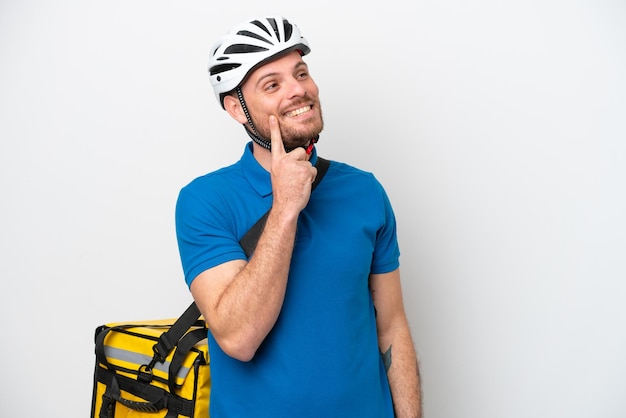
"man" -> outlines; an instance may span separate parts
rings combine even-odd
[[[180,191],[176,212],[177,235],[182,263],[190,290],[209,327],[212,380],[210,412],[211,418],[236,417],[360,417],[394,417],[417,417],[421,417],[421,395],[417,360],[402,301],[395,219],[385,191],[373,175],[333,160],[319,185],[312,193],[312,184],[318,174],[315,144],[323,127],[318,89],[302,57],[311,51],[299,28],[280,16],[251,20],[235,27],[216,43],[211,52],[209,74],[217,99],[229,115],[243,126],[252,140],[246,146],[242,158],[234,164],[193,180]],[[238,241],[267,210],[269,214],[253,254],[248,259]]]

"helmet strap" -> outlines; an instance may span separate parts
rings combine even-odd
[[[264,138],[259,135],[253,122],[250,115],[244,100],[241,88],[237,87],[236,89],[237,95],[243,110],[248,122],[250,129],[244,127],[246,131],[253,141],[259,145],[266,149],[271,150],[271,142]]]

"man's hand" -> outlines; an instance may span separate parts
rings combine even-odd
[[[309,157],[304,149],[299,147],[288,153],[285,150],[277,118],[273,115],[268,118],[271,134],[271,177],[274,202],[272,206],[296,215],[305,208],[309,200],[311,192],[311,186],[317,174],[317,169],[308,161]]]

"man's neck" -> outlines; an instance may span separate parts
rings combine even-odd
[[[253,151],[253,155],[257,161],[265,170],[269,172],[271,168],[271,152],[265,148],[257,144],[256,142],[252,141]]]

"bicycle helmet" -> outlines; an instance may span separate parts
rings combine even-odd
[[[223,109],[223,96],[240,86],[249,74],[258,67],[284,53],[297,50],[303,55],[309,54],[310,50],[308,43],[302,36],[298,27],[281,16],[275,16],[255,19],[233,27],[229,32],[218,40],[212,48],[208,68],[211,83],[216,97]]]

